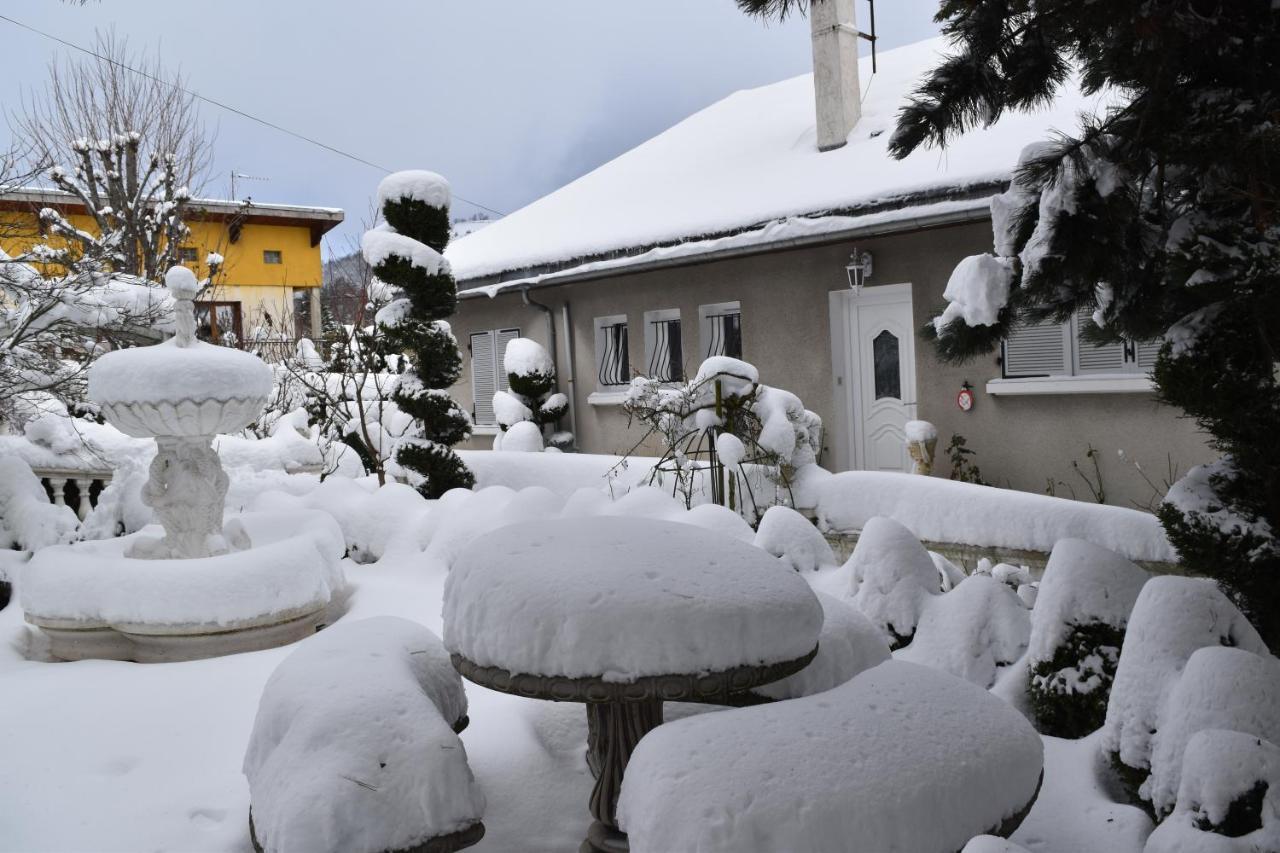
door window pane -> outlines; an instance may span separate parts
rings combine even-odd
[[[899,356],[899,341],[889,330],[883,330],[873,340],[874,399],[891,398],[901,399]]]

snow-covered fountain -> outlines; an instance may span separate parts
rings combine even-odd
[[[91,367],[88,393],[111,424],[129,436],[156,439],[156,451],[141,498],[154,511],[164,533],[151,528],[121,539],[82,543],[39,551],[24,572],[21,593],[26,617],[50,639],[49,655],[61,659],[105,658],[150,661],[187,659],[264,648],[291,642],[316,630],[344,581],[339,562],[345,552],[341,532],[329,516],[319,513],[245,513],[223,525],[224,502],[229,482],[212,442],[215,435],[238,431],[258,417],[272,390],[272,370],[257,356],[195,340],[194,300],[200,285],[188,269],[175,266],[165,277],[175,301],[176,335],[160,345],[110,352]]]

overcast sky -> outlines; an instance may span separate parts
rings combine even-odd
[[[97,0],[84,6],[41,0],[8,0],[0,13],[79,45],[92,46],[95,29],[110,28],[182,70],[195,91],[389,168],[429,168],[448,176],[456,194],[504,212],[513,210],[574,179],[734,90],[766,84],[811,70],[807,22],[801,19],[767,25],[739,14],[732,0],[652,0],[643,4],[605,0],[496,0],[489,2],[426,0],[220,0],[216,3],[156,3],[137,0]],[[205,194],[226,198],[231,169],[270,180],[242,184],[237,193],[262,201],[343,207],[348,223],[329,240],[328,252],[344,253],[359,232],[380,172],[205,104],[202,115],[217,131],[215,162]],[[68,49],[0,20],[0,100],[10,112],[30,90],[43,86],[49,58]],[[884,49],[932,36],[937,0],[897,0],[879,5],[876,24]],[[476,209],[455,200],[454,215],[469,216]],[[865,29],[867,3],[858,0],[859,25]]]

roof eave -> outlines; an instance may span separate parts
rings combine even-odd
[[[716,249],[676,257],[629,261],[623,257],[615,263],[586,263],[587,269],[578,268],[495,282],[458,291],[459,299],[490,298],[504,292],[534,289],[595,280],[671,268],[703,264],[772,252],[815,247],[857,239],[890,235],[990,220],[990,195],[965,201],[921,206],[919,215],[910,215],[912,208],[903,209],[904,216],[887,221],[876,221],[821,233]],[[947,206],[946,210],[926,211],[928,207]]]

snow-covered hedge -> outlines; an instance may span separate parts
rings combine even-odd
[[[754,694],[776,700],[792,699],[823,692],[845,683],[860,673],[890,659],[890,650],[882,633],[853,606],[830,595],[817,593],[823,612],[823,623],[818,642],[818,654],[804,669],[784,679],[756,688]]]
[[[822,481],[817,488],[817,510],[820,528],[826,531],[851,532],[861,530],[872,517],[885,516],[907,526],[920,540],[1050,552],[1058,541],[1067,537],[1087,540],[1132,560],[1175,562],[1177,557],[1155,515],[1126,508],[1094,504],[931,477],[884,472],[854,471],[838,473]]]
[[[465,747],[453,730],[467,712],[462,684],[438,638],[424,627],[401,618],[385,616],[336,625],[303,642],[273,673],[264,688],[243,766],[249,785],[255,838],[266,853],[292,851],[335,853],[403,850],[477,826],[483,814],[486,801],[468,766]]]
[[[1111,551],[1078,539],[1063,539],[1055,545],[1041,582],[1032,616],[1031,642],[1028,651],[1029,678],[1028,687],[1031,704],[1040,731],[1059,737],[1080,738],[1103,725],[1128,617],[1149,574]]]
[[[51,545],[71,541],[79,525],[78,517],[69,507],[52,505],[42,485],[25,462],[15,456],[0,456],[0,547],[34,551]]]
[[[641,740],[627,768],[618,804],[618,818],[634,853],[777,851],[911,851],[915,853],[955,853],[974,835],[991,831],[1030,807],[1044,763],[1040,738],[1022,715],[983,689],[944,673],[900,661],[887,661],[828,692],[788,701],[691,717],[659,726]]]
[[[798,571],[811,571],[836,566],[836,557],[824,536],[802,515],[789,507],[775,505],[767,510],[759,524],[754,541],[755,545],[778,557],[789,566]]]
[[[930,555],[906,527],[888,518],[875,517],[868,520],[845,568],[849,575],[849,593],[855,606],[883,632],[894,649],[910,644],[926,600],[940,592],[939,574]]]
[[[1280,850],[1280,747],[1256,736],[1234,731],[1203,729],[1191,737],[1183,754],[1176,808],[1149,837],[1143,853],[1254,853]]]
[[[975,574],[965,579],[948,592],[924,598],[916,632],[910,644],[897,652],[896,657],[943,670],[985,688],[993,686],[1001,670],[1017,661],[1026,650],[1031,629],[1029,613],[1013,589],[989,576]]]
[[[1251,735],[1273,743],[1280,743],[1280,659],[1235,648],[1203,647],[1194,652],[1162,705],[1150,760],[1151,776],[1143,793],[1151,802],[1157,814],[1163,815],[1172,810],[1180,785],[1185,750],[1192,736],[1205,729],[1224,729]]]
[[[1109,699],[1100,747],[1108,755],[1133,797],[1150,800],[1138,791],[1150,772],[1154,738],[1160,729],[1164,703],[1187,662],[1198,649],[1228,646],[1265,656],[1269,652],[1255,629],[1212,580],[1174,576],[1157,576],[1148,581],[1141,590],[1129,618]]]

